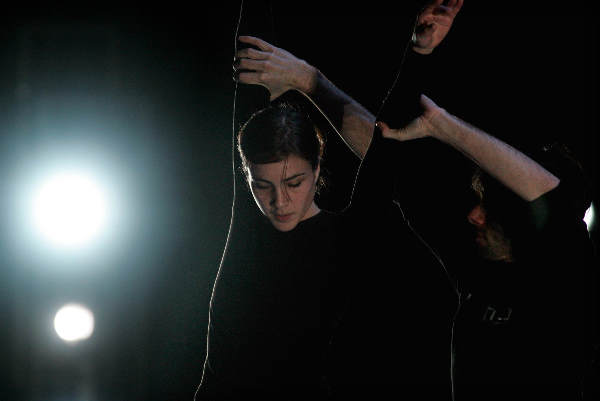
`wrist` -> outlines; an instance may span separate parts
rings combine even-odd
[[[311,94],[315,92],[318,82],[318,81],[322,75],[318,69],[307,63],[303,61],[302,68],[302,73],[296,76],[296,81],[294,84],[295,88],[307,94]]]
[[[443,142],[447,142],[449,141],[453,131],[453,116],[444,109],[438,106],[435,110],[430,112],[423,116],[426,122],[429,127],[430,136],[435,138]]]

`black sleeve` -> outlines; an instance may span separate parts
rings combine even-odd
[[[437,62],[438,57],[436,53],[428,55],[422,55],[408,48],[399,68],[396,77],[394,77],[393,88],[384,99],[383,104],[376,117],[378,120],[385,121],[390,127],[400,127],[404,126],[422,114],[422,109],[420,105],[420,94],[427,93],[434,88],[429,87],[433,68]]]
[[[522,275],[527,278],[522,287],[523,297],[535,296],[539,304],[538,314],[535,319],[541,326],[545,327],[548,338],[554,340],[556,360],[563,360],[575,369],[579,369],[589,361],[595,319],[594,284],[596,256],[582,215],[575,206],[573,189],[567,182],[561,183],[558,187],[528,204],[529,220],[526,227],[515,246],[516,257],[527,261],[525,268],[530,270]]]
[[[410,143],[405,143],[383,137],[379,128],[375,127],[372,140],[355,180],[350,209],[354,215],[360,214],[389,203],[394,199],[402,174],[412,174],[403,163],[403,155],[410,151],[411,147]],[[423,79],[431,65],[432,55],[425,56],[408,49],[395,83],[377,116],[376,120],[385,122],[391,127],[402,127],[422,114],[419,97],[422,92]]]

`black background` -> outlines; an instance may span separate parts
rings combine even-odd
[[[232,79],[234,40],[240,3],[208,5],[197,8],[165,4],[159,8],[103,8],[92,11],[79,7],[21,9],[1,17],[0,174],[3,195],[0,268],[0,393],[2,400],[56,400],[191,399],[201,376],[210,292],[226,237],[232,201],[231,158],[232,126],[238,126],[247,112],[268,102],[264,88],[238,87],[237,120],[232,122],[235,83]],[[426,94],[451,113],[526,151],[558,138],[570,145],[597,183],[597,24],[589,9],[573,6],[493,4],[467,0],[450,34],[434,54],[433,68],[423,87]],[[11,220],[10,184],[18,165],[36,164],[36,156],[48,146],[65,146],[65,153],[92,148],[110,156],[106,162],[127,184],[127,202],[136,219],[128,219],[114,252],[87,260],[62,258],[46,263],[43,257],[24,260],[10,246],[17,230]],[[263,2],[248,2],[243,9],[240,34],[256,34],[318,67],[332,81],[374,113],[378,109],[397,72],[411,19],[406,9],[383,2],[324,4],[313,2],[285,6]],[[465,189],[470,163],[443,145],[427,140],[416,143],[406,174],[412,186],[404,208],[415,227],[443,254],[460,240],[447,226],[464,218],[460,195]],[[330,184],[320,200],[322,208],[338,210],[346,206],[358,161],[335,136],[329,137],[326,161]],[[96,331],[90,340],[73,346],[64,344],[54,336],[51,319],[58,306],[69,301],[83,302],[96,313]]]

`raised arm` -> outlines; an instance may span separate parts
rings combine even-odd
[[[258,38],[247,36],[240,36],[239,41],[256,47],[242,49],[237,52],[235,66],[237,79],[242,83],[260,85],[269,90],[271,101],[289,90],[297,90],[306,94],[329,116],[340,116],[335,121],[342,138],[349,147],[360,159],[364,158],[372,137],[375,119],[374,115],[327,79],[325,75],[315,67],[285,50],[274,46]],[[442,6],[443,0],[436,0],[430,2],[420,13],[415,30],[414,51],[421,54],[429,54],[440,44],[447,34],[456,15],[462,6],[463,0],[450,0],[446,6]]]
[[[344,141],[357,156],[362,159],[367,151],[370,141],[375,120],[374,116],[365,108],[333,84],[315,67],[300,59],[283,49],[274,46],[258,38],[247,36],[240,36],[239,41],[257,47],[238,50],[236,65],[238,81],[247,84],[255,84],[263,86],[269,90],[271,100],[275,99],[288,90],[297,90],[306,94],[329,116],[340,116],[340,118],[333,118]]]
[[[532,201],[558,186],[560,180],[535,161],[513,147],[452,115],[438,106],[426,96],[422,94],[421,101],[424,113],[405,127],[398,129],[392,129],[382,122],[377,123],[381,130],[384,137],[404,141],[428,136],[433,137],[455,148],[471,159],[484,170],[526,201]]]

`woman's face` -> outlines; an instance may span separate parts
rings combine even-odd
[[[248,174],[249,184],[254,198],[260,210],[270,221],[278,231],[291,231],[300,221],[310,218],[318,213],[319,209],[314,202],[315,190],[320,168],[313,170],[309,161],[296,155],[291,155],[279,162],[259,164],[250,164]]]

